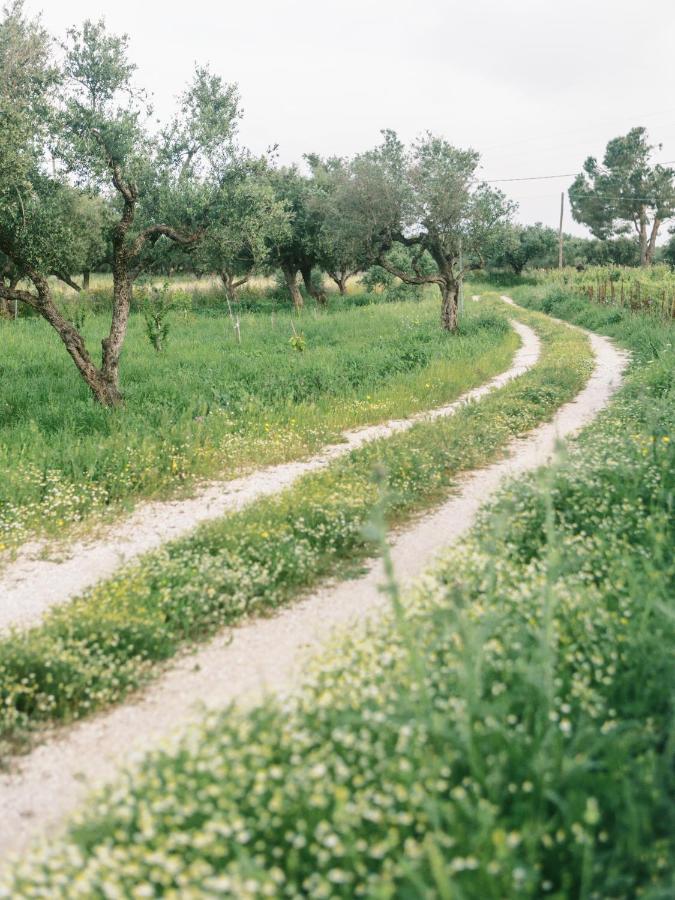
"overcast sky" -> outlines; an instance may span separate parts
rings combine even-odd
[[[168,116],[195,63],[207,63],[227,81],[238,81],[245,114],[241,127],[242,142],[258,153],[277,142],[282,162],[300,161],[303,153],[350,155],[376,144],[381,128],[393,128],[407,142],[428,128],[461,147],[471,146],[481,152],[485,179],[576,173],[587,155],[601,155],[607,140],[637,125],[646,125],[654,143],[663,143],[657,159],[675,161],[675,0],[547,0],[222,0],[190,0],[174,4],[166,0],[26,0],[30,12],[42,11],[44,24],[57,36],[83,19],[104,17],[112,30],[128,32],[140,83],[152,90],[157,114]],[[524,222],[540,221],[557,227],[561,193],[572,180],[568,179],[506,183],[499,185],[520,204],[518,218]],[[565,230],[586,233],[566,215]]]

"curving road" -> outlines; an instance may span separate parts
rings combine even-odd
[[[204,705],[219,708],[234,700],[252,702],[264,692],[285,693],[296,683],[308,653],[315,652],[336,628],[354,626],[384,604],[381,592],[382,574],[380,562],[374,562],[365,574],[350,581],[326,585],[273,618],[252,621],[171,664],[156,683],[131,702],[72,727],[17,761],[14,770],[0,776],[0,854],[22,852],[35,839],[51,838],[92,787],[111,779],[120,766],[133,762],[137,755],[169,739],[201,715]],[[573,401],[561,407],[552,420],[522,438],[510,443],[506,459],[462,477],[457,493],[444,505],[395,537],[391,551],[398,578],[405,587],[433,564],[437,556],[470,527],[479,508],[504,479],[548,462],[559,439],[576,433],[601,411],[621,382],[627,359],[607,338],[589,334],[596,365],[586,386]],[[511,369],[478,390],[483,394],[535,364],[539,345],[532,331],[516,324],[524,343]],[[358,443],[407,427],[409,423],[390,423],[375,435],[376,429],[361,429]],[[304,471],[327,464],[324,453],[320,463],[306,462]],[[469,396],[435,414],[447,415]],[[284,473],[279,488],[294,479]]]
[[[337,458],[366,443],[407,429],[420,420],[451,415],[465,403],[476,400],[522,374],[535,364],[539,353],[538,339],[531,329],[514,321],[513,326],[523,341],[509,368],[483,385],[468,392],[451,404],[404,419],[344,432],[344,443],[329,446],[312,459],[265,468],[239,479],[211,483],[187,500],[143,504],[129,517],[94,541],[79,541],[59,549],[60,559],[41,558],[41,546],[31,546],[21,551],[17,559],[0,572],[0,632],[13,626],[24,627],[35,624],[50,607],[65,602],[99,581],[111,576],[122,564],[169,541],[185,535],[201,524],[237,510],[264,496],[279,492],[304,474],[324,468]]]

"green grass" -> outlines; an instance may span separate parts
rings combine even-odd
[[[92,897],[276,897],[459,898],[465,900],[519,898],[667,900],[673,888],[672,686],[675,682],[673,659],[673,524],[675,391],[672,331],[653,332],[653,355],[645,357],[644,322],[629,317],[610,326],[636,354],[632,374],[610,409],[549,469],[511,483],[485,512],[470,537],[395,615],[340,641],[318,662],[299,700],[283,706],[271,702],[244,714],[231,709],[212,716],[173,747],[150,755],[94,800],[73,822],[67,839],[16,864],[6,881],[6,896]],[[394,452],[387,457],[392,497],[372,501],[381,512],[395,507],[401,494]],[[561,304],[553,312],[577,319],[586,313]]]
[[[587,298],[563,290],[557,285],[544,285],[536,287],[515,287],[508,290],[509,296],[526,307],[555,315],[586,328],[606,334],[629,346],[637,365],[645,365],[669,357],[673,347],[674,322],[660,321],[658,317],[626,308],[589,302]]]
[[[75,523],[109,510],[118,511],[139,498],[170,494],[202,477],[229,477],[247,468],[299,458],[337,437],[344,428],[404,415],[447,402],[507,367],[519,340],[499,316],[468,309],[460,335],[449,337],[438,328],[438,305],[429,301],[340,309],[320,315],[309,309],[294,325],[305,335],[306,351],[297,353],[289,342],[292,332],[290,314],[244,314],[242,321],[243,344],[237,347],[229,320],[221,307],[219,314],[174,313],[167,351],[155,354],[146,338],[142,314],[132,316],[122,367],[126,405],[110,412],[94,403],[55,334],[40,318],[0,323],[0,472],[0,551],[40,531],[64,536]],[[104,316],[89,316],[84,325],[89,346],[98,347],[106,321]]]
[[[40,626],[0,641],[0,738],[12,743],[40,722],[69,721],[118,700],[152,674],[158,662],[169,657],[188,642],[205,639],[224,626],[287,603],[327,574],[335,574],[373,554],[373,546],[361,533],[378,497],[371,475],[378,463],[388,467],[395,495],[388,513],[392,522],[405,522],[419,509],[432,505],[449,492],[456,474],[494,459],[512,436],[529,430],[579,390],[589,373],[591,357],[585,337],[534,313],[517,313],[541,332],[542,357],[534,369],[475,404],[463,408],[450,419],[418,424],[406,432],[364,446],[320,472],[303,477],[290,490],[202,528],[193,535],[146,556],[76,600],[51,612]]]
[[[659,264],[648,267],[589,266],[579,272],[571,266],[560,270],[537,270],[528,273],[527,279],[537,282],[548,295],[557,287],[559,297],[582,296],[587,302],[636,311],[672,322],[675,315],[675,274],[669,265]]]
[[[339,642],[319,663],[297,702],[213,715],[173,747],[151,755],[93,800],[72,825],[67,839],[17,863],[6,882],[6,896],[94,897],[276,897],[459,898],[465,900],[519,898],[667,900],[673,893],[673,664],[673,525],[675,392],[672,329],[651,332],[653,352],[645,355],[645,322],[628,316],[607,326],[635,352],[633,372],[611,408],[550,468],[507,485],[467,540],[395,615]],[[579,320],[587,311],[564,302],[552,311]],[[388,456],[392,491],[400,496],[394,456]],[[523,292],[519,299],[538,305],[547,298]],[[377,509],[391,508],[391,500],[380,499]]]

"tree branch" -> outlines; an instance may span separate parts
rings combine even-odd
[[[40,310],[40,298],[36,295],[24,290],[9,287],[0,281],[0,298],[12,301],[18,301],[23,303],[38,311]]]
[[[105,154],[107,164],[111,171],[114,186],[123,197],[128,204],[133,205],[137,199],[137,192],[133,186],[124,182],[119,164],[115,162],[110,152],[101,132],[98,128],[92,128],[91,132],[99,143]]]
[[[382,256],[379,256],[377,262],[378,265],[397,277],[402,281],[409,284],[443,284],[443,279],[438,275],[410,275],[410,274],[398,269],[390,263]]]
[[[143,247],[148,240],[152,242],[156,241],[160,236],[164,236],[175,242],[183,246],[190,246],[198,242],[201,238],[203,234],[203,229],[188,235],[183,233],[172,227],[164,224],[158,224],[147,227],[139,234],[132,244],[129,253],[130,258],[136,257],[141,251]]]
[[[79,293],[82,289],[80,285],[73,281],[69,275],[60,272],[54,271],[51,274],[58,279],[74,290]]]
[[[415,246],[420,244],[422,240],[422,235],[418,235],[411,237],[407,237],[401,233],[397,233],[393,238],[395,242],[401,243],[409,247]]]

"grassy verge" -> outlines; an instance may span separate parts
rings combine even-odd
[[[247,468],[301,458],[334,439],[346,428],[387,419],[445,403],[507,367],[518,341],[499,316],[469,309],[460,336],[449,338],[439,330],[437,304],[425,301],[342,309],[319,315],[309,311],[293,325],[305,338],[305,351],[299,352],[291,347],[291,316],[287,313],[245,315],[242,320],[243,345],[237,346],[223,309],[218,317],[189,313],[183,319],[176,314],[166,351],[155,354],[145,338],[142,314],[132,316],[124,361],[125,407],[109,411],[94,404],[53,331],[39,318],[0,323],[0,472],[0,551],[40,532],[62,536],[79,521],[92,522],[92,515],[123,509],[136,499],[170,493],[202,476],[228,477]],[[99,344],[106,317],[90,315],[84,326],[90,347]]]
[[[404,522],[419,509],[430,506],[450,491],[454,474],[494,459],[512,436],[528,431],[579,390],[590,372],[591,354],[584,336],[535,313],[520,314],[540,332],[543,356],[533,370],[474,405],[465,407],[450,419],[418,424],[405,433],[366,445],[321,472],[304,477],[291,489],[198,530],[195,534],[148,555],[68,605],[52,611],[40,626],[0,641],[0,738],[12,741],[40,722],[67,721],[118,700],[152,674],[157,662],[169,658],[188,642],[204,639],[242,617],[278,607],[305,590],[326,574],[353,565],[373,553],[373,546],[363,537],[362,528],[378,498],[370,475],[379,462],[389,469],[394,493],[388,513],[391,522]]]
[[[344,639],[322,661],[300,699],[289,708],[270,704],[245,714],[231,710],[211,717],[172,749],[152,755],[102,795],[74,822],[67,840],[17,865],[6,881],[6,896],[99,897],[428,897],[500,900],[504,898],[671,898],[673,877],[672,703],[668,688],[673,685],[673,444],[670,439],[675,418],[673,332],[654,333],[654,354],[640,361],[644,325],[627,319],[620,333],[639,359],[628,383],[615,402],[554,467],[508,485],[466,542],[398,612],[366,633]]]

